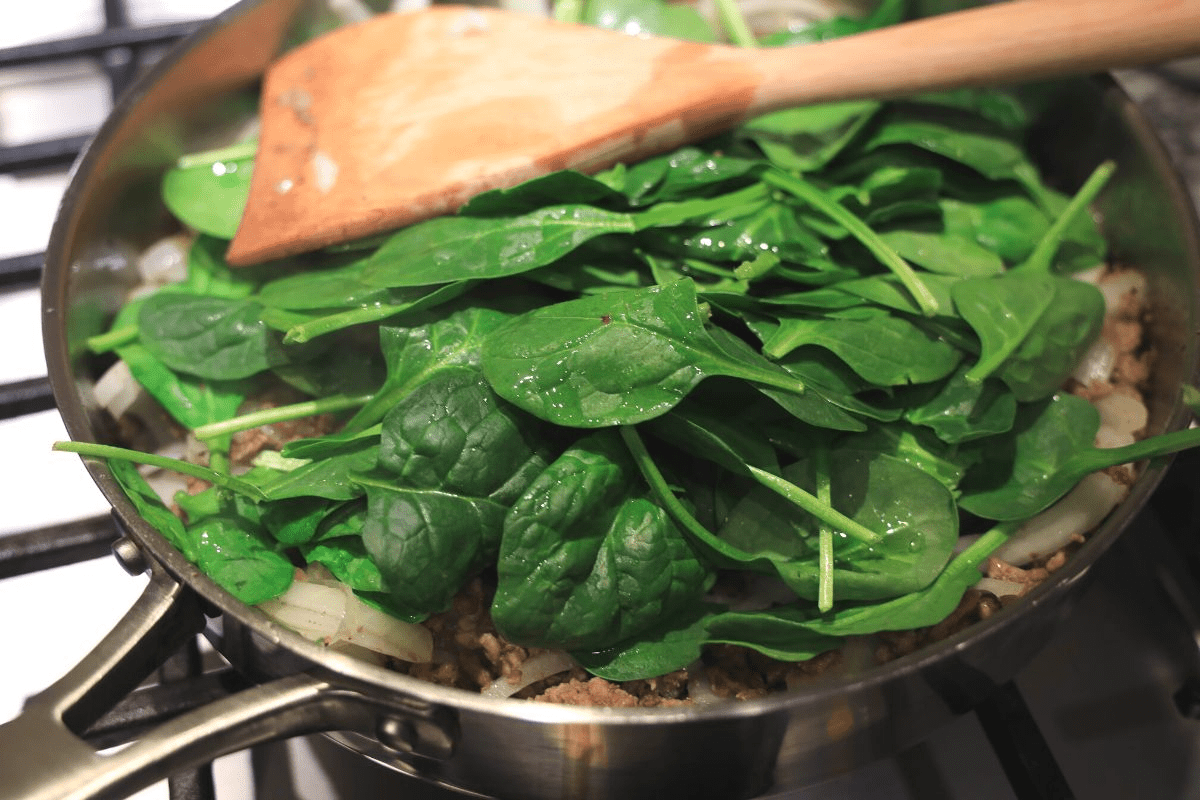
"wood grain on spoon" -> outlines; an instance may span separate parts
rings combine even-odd
[[[414,13],[386,15],[338,30],[286,54],[269,69],[263,85],[261,139],[246,210],[227,257],[233,265],[253,264],[383,232],[455,210],[475,194],[564,168],[593,171],[697,141],[755,115],[781,107],[838,100],[891,97],[951,87],[997,85],[1157,61],[1200,51],[1200,0],[1015,0],[804,47],[752,50],[630,35],[489,9],[444,6]]]

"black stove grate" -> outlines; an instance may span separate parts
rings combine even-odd
[[[119,97],[142,69],[150,64],[163,48],[196,30],[203,20],[145,27],[130,27],[126,0],[103,0],[105,27],[99,33],[0,49],[0,68],[61,63],[67,59],[93,58],[107,76],[112,99]],[[161,666],[154,685],[138,690],[85,732],[85,738],[99,749],[132,740],[142,730],[213,697],[214,685],[226,694],[241,685],[233,676],[204,677],[196,642]],[[111,516],[101,516],[0,537],[0,579],[91,559],[107,554],[119,533]],[[90,136],[76,135],[0,148],[0,173],[16,175],[67,167],[76,160]],[[55,407],[48,379],[41,377],[0,385],[0,419],[13,419]],[[33,253],[0,259],[0,293],[35,287],[41,278],[45,253]],[[170,800],[213,800],[215,795],[211,764],[169,779]]]
[[[201,21],[131,28],[125,0],[103,0],[106,28],[95,34],[0,49],[0,68],[49,63],[80,57],[94,58],[106,73],[115,99],[158,51],[195,30]],[[136,690],[90,728],[84,736],[99,748],[130,741],[155,724],[244,687],[246,682],[230,670],[204,672],[195,641],[161,667],[157,683]],[[975,713],[1014,791],[1021,800],[1070,800],[1074,795],[1017,687],[1012,682],[1000,687]],[[0,537],[0,579],[104,556],[119,533],[111,518],[105,515]],[[18,174],[70,165],[90,138],[84,134],[0,148],[0,174]],[[0,419],[13,419],[55,406],[46,377],[0,385]],[[914,797],[927,798],[949,797],[935,771],[930,769],[919,744],[897,758]],[[0,259],[0,292],[18,291],[39,283],[44,257],[43,252]],[[215,796],[210,764],[169,780],[171,800],[208,800]],[[1200,699],[1180,711],[1200,717]],[[1190,687],[1199,699],[1200,690]]]

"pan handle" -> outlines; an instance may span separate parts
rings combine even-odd
[[[199,596],[154,564],[146,591],[110,633],[69,673],[45,690],[29,699],[21,715],[0,726],[1,800],[77,800],[125,797],[170,775],[261,742],[320,731],[347,730],[377,736],[381,726],[381,707],[363,696],[307,674],[297,674],[250,688],[196,709],[157,727],[132,744],[112,753],[100,754],[77,735],[201,629],[205,620]]]

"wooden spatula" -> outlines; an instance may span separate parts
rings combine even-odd
[[[952,87],[1002,84],[1152,62],[1200,51],[1200,0],[1014,0],[815,45],[755,50],[635,36],[488,9],[438,7],[422,12],[386,15],[341,29],[288,53],[270,68],[263,84],[261,141],[246,211],[227,255],[231,264],[246,265],[375,234],[454,210],[475,194],[564,167],[593,172],[620,161],[636,160],[708,136],[767,110],[826,101],[889,97]]]

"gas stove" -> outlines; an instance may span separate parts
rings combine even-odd
[[[115,533],[106,503],[76,458],[50,452],[50,443],[66,436],[49,397],[41,348],[37,279],[41,256],[73,156],[111,107],[112,96],[171,42],[228,5],[231,0],[53,0],[8,11],[0,36],[0,331],[7,346],[0,362],[0,477],[6,512],[0,523],[0,633],[7,646],[0,681],[0,722],[18,714],[24,700],[70,669],[114,624],[146,586],[145,577],[130,577],[106,555]],[[1153,797],[1168,800],[1200,797],[1200,545],[1200,505],[1194,488],[1200,456],[1182,456],[1148,509],[1094,570],[1069,624],[1023,672],[977,713],[967,715],[895,758],[856,767],[842,776],[787,797],[889,800],[984,800]],[[459,797],[393,773],[318,737],[304,737],[221,758],[210,766],[143,791],[136,798],[330,800],[388,792],[405,798]],[[1194,195],[1200,201],[1200,65],[1184,62],[1117,76],[1157,125]],[[135,704],[103,722],[93,740],[108,747],[135,733],[141,719],[171,711],[162,692],[145,708]],[[206,675],[224,674],[219,657],[199,641],[189,656]],[[195,680],[195,667],[163,675],[162,682]]]

